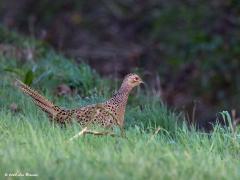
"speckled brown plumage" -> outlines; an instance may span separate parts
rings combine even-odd
[[[105,102],[101,103],[78,108],[79,109],[69,109],[69,110],[61,108],[55,105],[37,92],[22,82],[18,80],[16,81],[16,85],[26,94],[30,96],[35,104],[40,107],[43,111],[47,113],[52,120],[61,123],[66,123],[70,122],[74,119],[82,125],[85,126],[92,123],[101,125],[105,127],[111,127],[115,125],[122,127],[124,123],[124,115],[128,97],[133,87],[137,86],[143,82],[139,76],[135,74],[128,74],[124,79],[122,84],[120,88],[114,96],[110,99]]]

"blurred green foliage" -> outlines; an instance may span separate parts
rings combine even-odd
[[[101,81],[99,75],[86,64],[82,63],[78,65],[70,59],[68,59],[63,56],[58,54],[52,49],[50,47],[39,41],[21,36],[2,27],[0,27],[1,36],[0,36],[3,43],[1,44],[0,57],[1,60],[0,71],[4,79],[9,79],[18,78],[24,82],[29,85],[39,85],[44,84],[50,87],[54,87],[58,85],[58,83],[65,83],[72,88],[78,88],[80,93],[84,96],[90,95],[94,90],[98,86],[102,86],[102,88],[108,84],[108,81]],[[24,53],[27,48],[30,50],[25,52],[31,54],[30,59],[26,59],[29,55]]]
[[[37,1],[29,0],[16,5],[18,12],[10,4],[18,2],[13,0],[8,3],[3,3],[3,9],[0,13],[2,21],[7,25],[12,26],[18,30],[42,38],[40,34],[43,28],[47,33],[45,40],[65,52],[72,49],[91,49],[91,51],[104,52],[104,43],[110,44],[110,47],[114,47],[121,53],[122,49],[118,47],[124,47],[128,50],[130,44],[135,44],[140,50],[136,53],[133,49],[132,56],[127,53],[126,57],[115,55],[116,62],[122,62],[124,68],[122,74],[126,73],[130,67],[126,66],[126,61],[133,62],[133,66],[137,66],[141,72],[153,75],[148,78],[149,83],[157,73],[161,78],[162,91],[168,103],[178,107],[176,94],[180,92],[182,97],[189,103],[195,99],[200,99],[205,105],[205,111],[211,109],[212,115],[218,109],[239,107],[240,75],[239,69],[240,65],[239,54],[240,56],[240,35],[239,30],[240,22],[239,17],[240,1],[236,0],[217,0],[211,1],[203,0],[195,1],[191,0],[183,1],[172,0],[174,1],[151,0],[147,1],[137,0],[96,1],[92,0],[86,1],[80,1],[74,0],[66,1],[60,0],[53,3],[46,0]],[[102,61],[91,54],[84,57],[87,61],[93,59],[93,63],[98,71],[101,67]],[[76,85],[80,83],[72,79],[72,83]],[[104,55],[103,60],[110,59]],[[169,97],[175,102],[169,102]],[[9,38],[6,42],[12,42]],[[113,68],[107,72],[113,72]]]

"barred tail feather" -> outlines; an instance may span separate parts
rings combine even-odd
[[[44,112],[48,113],[49,116],[54,117],[62,110],[60,108],[56,106],[51,102],[41,95],[36,91],[32,89],[28,86],[19,80],[16,80],[15,85],[22,91],[26,94],[30,96],[32,98],[34,103],[41,108]]]

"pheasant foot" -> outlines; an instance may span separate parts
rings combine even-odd
[[[98,136],[103,135],[109,135],[113,137],[114,137],[117,135],[113,133],[108,131],[103,131],[101,132],[89,130],[88,127],[84,127],[86,128],[82,128],[84,129],[78,133],[68,140],[71,141],[72,141],[77,138],[83,136],[87,134],[90,134]]]

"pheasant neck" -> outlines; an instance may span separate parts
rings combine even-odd
[[[113,104],[115,106],[117,115],[118,123],[122,126],[123,126],[124,120],[125,110],[129,94],[132,89],[132,88],[128,86],[123,84],[118,91],[110,100],[108,103]]]
[[[111,99],[110,102],[114,104],[116,104],[117,107],[122,109],[123,106],[125,108],[128,98],[130,92],[132,88],[128,86],[124,85],[122,85],[120,89],[117,92]]]
[[[128,85],[124,84],[123,83],[117,93],[118,94],[124,94],[128,96],[130,92],[132,89],[133,88]]]

